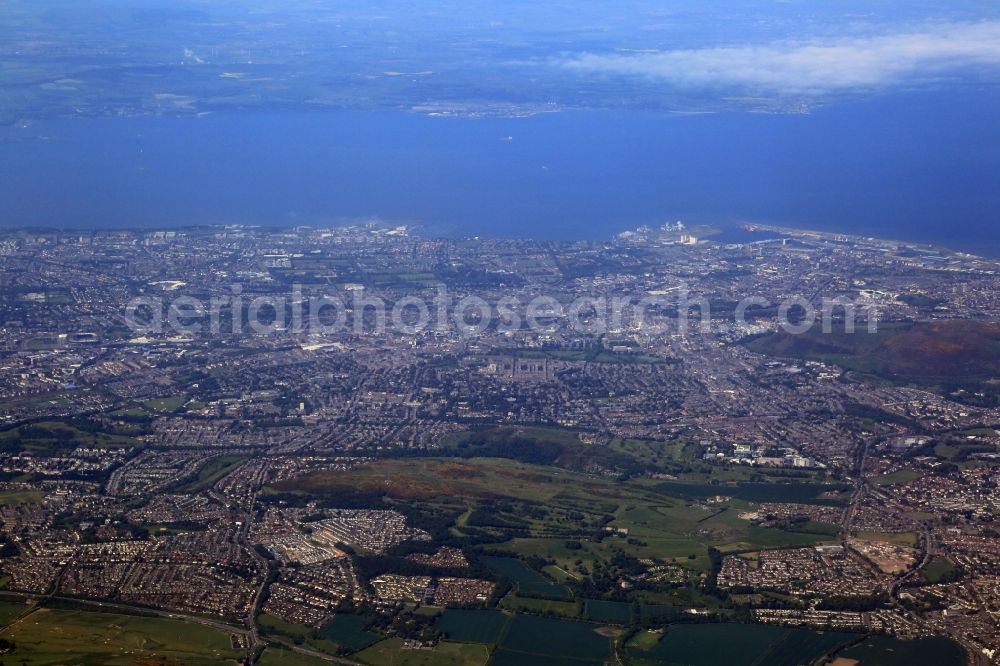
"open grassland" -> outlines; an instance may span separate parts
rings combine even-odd
[[[582,491],[591,490],[598,496],[614,497],[612,483],[559,470],[497,459],[477,459],[465,460],[430,458],[382,460],[347,472],[317,472],[277,484],[277,490],[332,496],[348,492],[378,493],[394,498],[408,500],[425,500],[451,497],[460,499],[509,497],[543,502],[552,500],[564,490],[572,491],[571,498],[577,498]]]
[[[640,652],[648,652],[654,650],[662,637],[662,630],[644,630],[636,633],[625,643],[626,650],[632,650]]]
[[[293,624],[263,612],[258,618],[261,634],[269,638],[274,638],[284,641],[300,642],[310,649],[327,654],[336,655],[340,646],[336,643],[320,637],[311,629],[302,625]]]
[[[45,498],[45,493],[40,490],[13,490],[9,491],[0,492],[0,505],[7,505],[24,504],[39,503]]]
[[[966,663],[965,655],[961,647],[949,639],[936,637],[904,641],[885,636],[871,636],[837,654],[838,657],[857,661],[859,666],[960,666]]]
[[[495,574],[510,581],[520,593],[537,595],[559,600],[571,598],[571,593],[565,586],[554,583],[543,575],[527,566],[522,560],[511,557],[482,557],[481,561]]]
[[[6,662],[33,666],[65,664],[115,664],[130,665],[150,661],[199,665],[232,662],[242,657],[242,651],[233,649],[229,634],[205,626],[173,620],[95,612],[40,609],[26,616],[0,633],[0,637],[15,643],[17,648],[3,656]]]
[[[858,538],[866,540],[887,542],[894,545],[913,548],[917,546],[918,536],[917,532],[903,532],[895,533],[866,531],[862,531],[855,534]]]
[[[173,413],[180,409],[187,401],[187,397],[182,395],[163,398],[152,399],[145,402],[143,406],[150,410],[163,413]]]
[[[10,451],[22,451],[42,455],[54,455],[59,451],[78,447],[111,448],[139,446],[140,442],[130,436],[113,432],[90,432],[60,421],[44,421],[5,430],[0,433],[0,448]]]
[[[637,607],[631,603],[588,599],[584,603],[584,617],[589,621],[621,625],[628,625],[633,619]]]
[[[509,664],[560,663],[565,660],[581,663],[600,664],[612,657],[611,641],[599,625],[576,621],[527,615],[517,615],[512,620],[495,655],[493,663]]]
[[[958,574],[958,570],[954,564],[949,560],[943,557],[935,556],[930,561],[921,571],[923,578],[929,583],[934,584],[953,580]]]
[[[435,622],[435,629],[441,632],[449,639],[461,642],[495,644],[499,642],[509,622],[511,616],[495,609],[459,609],[449,608],[444,611]]]
[[[663,482],[654,487],[661,492],[671,495],[696,498],[731,497],[751,502],[782,502],[840,506],[846,503],[847,486],[843,484],[828,484],[795,482],[781,483],[769,483],[757,482],[726,484],[706,484],[675,482]]]
[[[631,645],[625,650],[634,663],[670,666],[715,666],[719,664],[730,666],[793,666],[812,663],[825,655],[829,655],[840,646],[856,639],[856,635],[836,632],[819,632],[803,629],[778,627],[770,625],[717,624],[682,624],[670,626],[657,641],[655,634],[644,636],[635,646]]]
[[[314,657],[287,649],[275,647],[268,647],[262,654],[260,658],[256,663],[260,666],[325,666],[331,662],[318,657]]]
[[[339,613],[319,630],[319,636],[323,639],[337,643],[350,651],[356,651],[366,648],[379,640],[379,635],[365,630],[366,619],[358,615],[344,614]]]
[[[609,444],[611,450],[631,457],[645,464],[652,466],[661,466],[672,463],[686,464],[696,460],[700,451],[697,443],[693,442],[674,441],[670,442],[635,439],[613,438]]]
[[[525,597],[521,597],[515,594],[509,594],[501,600],[501,607],[506,610],[514,612],[522,612],[538,614],[551,614],[567,618],[578,618],[581,614],[582,605],[580,601],[570,600],[559,600]]]
[[[906,468],[898,470],[894,472],[877,476],[869,479],[871,483],[877,486],[888,486],[906,483],[922,477],[923,473],[918,470]]]
[[[442,641],[432,648],[409,649],[403,647],[403,641],[399,638],[391,638],[378,643],[350,657],[363,664],[370,664],[374,666],[484,666],[489,660],[490,653],[487,646],[479,644]]]
[[[818,360],[838,365],[862,379],[938,387],[961,385],[976,392],[988,392],[987,403],[996,398],[996,387],[993,381],[1000,373],[1000,323],[970,320],[953,319],[913,323],[893,322],[880,323],[877,332],[869,333],[860,329],[853,334],[835,330],[828,334],[822,333],[818,327],[804,334],[774,333],[747,342],[748,348],[759,353],[788,358]],[[970,391],[954,394],[958,399],[967,399]]]
[[[194,478],[184,483],[173,491],[179,493],[195,493],[210,488],[217,482],[249,459],[246,455],[223,455],[212,458],[200,468]]]
[[[21,614],[25,612],[30,607],[26,604],[19,601],[14,601],[2,600],[0,603],[0,627],[10,623]]]

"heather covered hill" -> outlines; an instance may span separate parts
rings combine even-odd
[[[965,320],[941,320],[927,322],[882,324],[877,332],[870,333],[860,325],[852,334],[836,331],[824,334],[818,327],[809,332],[798,335],[780,332],[750,341],[747,346],[754,351],[775,356],[832,362],[848,369],[874,374],[885,378],[914,381],[929,380],[988,380],[1000,377],[1000,323]]]

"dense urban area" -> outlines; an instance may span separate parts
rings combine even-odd
[[[175,663],[633,664],[1000,663],[1000,261],[903,242],[762,226],[748,227],[731,239],[718,230],[675,223],[623,233],[604,243],[430,237],[405,226],[373,222],[334,228],[263,229],[233,225],[168,231],[0,232],[0,660],[9,663],[128,663],[147,654]],[[891,663],[886,654],[920,657]]]

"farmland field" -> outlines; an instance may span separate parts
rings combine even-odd
[[[846,486],[830,484],[802,483],[755,483],[721,484],[694,484],[674,482],[656,484],[655,489],[669,495],[697,498],[706,498],[721,495],[753,502],[785,502],[839,506],[845,503],[843,499],[832,497],[820,497],[826,493],[843,491]]]
[[[0,603],[0,626],[5,625],[11,622],[29,607],[23,602],[2,600]]]
[[[9,505],[22,504],[39,503],[45,498],[45,493],[40,490],[27,490],[16,490],[0,492],[0,505]]]
[[[965,663],[965,656],[960,646],[948,639],[936,637],[904,641],[883,636],[870,636],[863,641],[840,652],[836,656],[859,661],[859,666],[960,666]]]
[[[260,658],[256,663],[260,666],[323,666],[330,663],[327,661],[317,657],[312,657],[301,653],[297,653],[290,650],[274,647],[268,647],[262,654]]]
[[[682,624],[669,627],[659,642],[649,651],[629,649],[628,654],[643,661],[668,666],[714,666],[719,663],[731,666],[792,666],[812,662],[857,637],[853,634],[830,632],[823,633],[802,629],[785,628],[769,625],[725,624]]]
[[[527,662],[535,657],[550,659],[557,657],[594,663],[599,663],[611,656],[611,647],[609,639],[596,632],[598,625],[569,620],[556,619],[526,615],[518,615],[513,618],[501,644],[499,652],[508,653],[501,659],[501,663],[512,663],[505,660],[514,652]]]
[[[877,486],[888,486],[906,483],[922,477],[923,473],[918,470],[906,468],[871,478],[870,481]]]
[[[446,609],[435,623],[435,629],[444,633],[449,639],[464,642],[487,643],[498,643],[510,617],[499,610]]]
[[[555,599],[570,599],[572,595],[565,586],[554,583],[538,572],[530,568],[522,561],[516,558],[508,557],[482,557],[482,562],[497,575],[510,580],[516,587],[518,591],[527,594],[539,595]]]
[[[935,555],[923,569],[921,573],[927,582],[934,584],[954,579],[958,572],[956,567],[949,559]]]
[[[546,654],[530,654],[508,650],[501,648],[496,651],[490,661],[490,666],[592,666],[603,663],[599,660],[577,659]]]
[[[390,664],[394,666],[485,666],[490,657],[487,647],[483,645],[442,641],[432,648],[410,649],[404,648],[402,638],[391,638],[378,643],[361,652],[352,655],[351,659],[375,666]]]
[[[633,604],[624,602],[593,600],[585,600],[584,613],[586,619],[591,621],[625,625],[631,622],[633,615]]]
[[[581,613],[581,603],[576,600],[556,600],[522,597],[512,593],[504,597],[501,601],[501,607],[505,610],[513,612],[528,612],[526,613],[553,615],[570,618],[578,618]]]
[[[365,621],[363,617],[357,615],[343,614],[337,614],[333,619],[322,627],[319,632],[320,637],[343,646],[349,650],[354,651],[363,649],[374,643],[379,639],[378,635],[365,630]]]
[[[855,535],[861,539],[865,539],[875,541],[881,541],[904,547],[916,547],[918,542],[918,533],[914,532],[886,532],[860,531]]]
[[[650,604],[642,604],[640,607],[640,617],[644,620],[650,619],[659,620],[675,619],[681,615],[683,609],[677,606]]]
[[[248,456],[242,455],[221,455],[211,459],[204,464],[193,479],[186,482],[174,491],[181,493],[190,493],[200,491],[209,488],[225,475],[229,473],[248,460]]]

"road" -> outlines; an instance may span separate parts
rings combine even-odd
[[[918,614],[907,609],[900,601],[898,595],[901,587],[920,575],[920,571],[930,562],[936,551],[930,524],[923,521],[920,525],[921,538],[919,543],[922,553],[920,560],[912,567],[893,581],[888,590],[890,602],[897,611],[921,627],[927,630],[928,634],[942,634],[941,628],[933,626]],[[870,495],[878,498],[887,509],[905,514],[909,509],[893,500],[891,496],[871,486],[866,479],[864,473],[869,446],[869,442],[865,442],[859,450],[855,465],[856,479],[855,489],[848,507],[843,516],[843,526],[845,533],[850,533],[857,505],[865,498]],[[971,666],[989,666],[993,662],[960,634],[950,632],[949,637],[959,644],[965,651]]]

